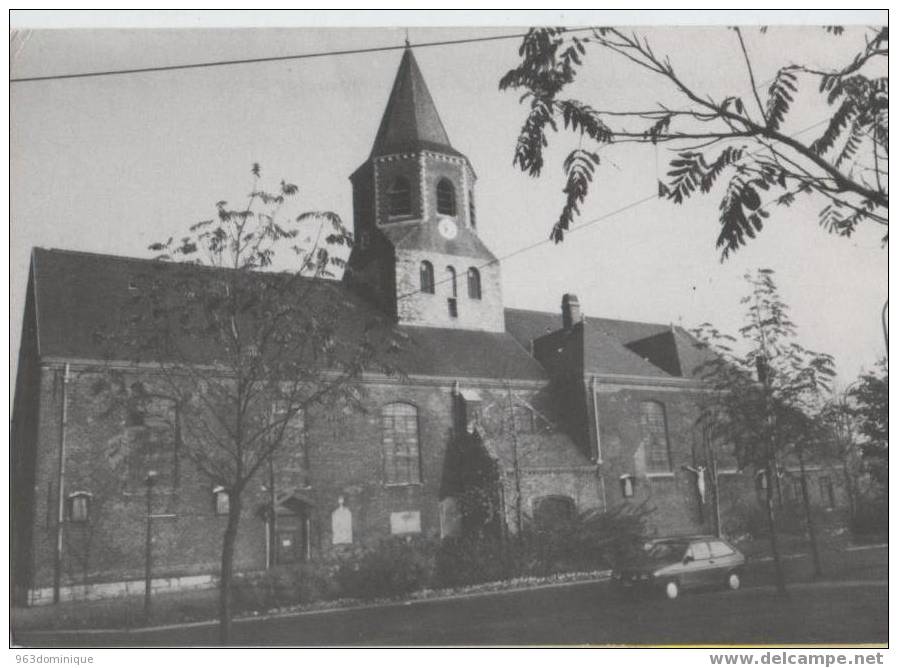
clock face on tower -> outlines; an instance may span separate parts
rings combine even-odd
[[[438,222],[438,230],[442,236],[448,240],[451,240],[455,238],[458,230],[456,224],[452,219],[444,218]]]

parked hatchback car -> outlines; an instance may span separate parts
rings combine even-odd
[[[733,590],[740,589],[745,556],[725,540],[711,536],[687,536],[656,539],[646,544],[644,551],[636,561],[613,571],[613,581],[622,586],[660,589],[670,599],[675,599],[682,590],[709,587],[725,587]]]

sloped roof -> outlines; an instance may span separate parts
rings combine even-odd
[[[681,372],[684,377],[695,378],[700,376],[699,368],[714,358],[714,353],[706,347],[700,345],[696,338],[680,327],[676,326],[672,329],[680,362]]]
[[[660,368],[651,363],[628,348],[619,340],[604,330],[594,322],[588,320],[583,323],[585,329],[584,346],[584,373],[602,373],[624,375],[663,377],[671,375]]]
[[[32,256],[39,356],[67,359],[101,360],[108,358],[133,360],[138,353],[127,349],[110,350],[96,335],[101,330],[114,330],[133,295],[132,285],[153,270],[195,273],[223,271],[199,266],[81,252],[35,248]],[[401,343],[401,349],[391,363],[407,375],[534,380],[546,379],[545,370],[507,333],[400,326],[389,324]],[[350,336],[367,322],[385,319],[379,311],[340,282],[305,279],[314,289],[310,294],[317,300],[327,300],[328,307],[339,311],[337,336]],[[192,361],[203,362],[214,352],[207,341],[187,341],[183,349]],[[259,281],[272,275],[259,273]]]
[[[505,308],[506,329],[527,348],[530,341],[563,327],[560,309],[556,313],[523,309]],[[639,340],[671,329],[669,325],[616,319],[591,317],[583,318],[624,344]]]
[[[523,346],[529,350],[533,340],[560,329],[562,325],[561,314],[541,311],[508,308],[504,309],[505,317],[505,329]]]
[[[583,346],[584,372],[661,377],[694,377],[695,368],[708,359],[709,352],[699,348],[696,341],[681,328],[663,324],[604,318],[584,317],[585,336]],[[505,309],[506,330],[528,349],[532,341],[562,329],[562,314],[520,309]]]
[[[644,359],[648,360],[671,376],[683,376],[674,333],[672,329],[668,329],[659,333],[627,344],[627,348]]]
[[[453,255],[492,262],[497,261],[496,257],[491,253],[478,236],[464,226],[459,227],[456,237],[450,240],[442,236],[439,232],[436,224],[429,222],[416,222],[382,226],[380,230],[397,250],[410,249],[417,251],[422,250],[449,255]]]
[[[455,155],[460,155],[451,145],[448,137],[412,51],[406,47],[376,136],[370,157],[381,156],[424,149],[431,149]]]
[[[438,376],[458,376],[460,368],[465,370],[464,376],[486,378],[543,380],[548,377],[541,365],[534,359],[507,333],[407,326],[400,326],[400,330],[409,336],[409,341],[403,353],[404,362],[418,374]]]

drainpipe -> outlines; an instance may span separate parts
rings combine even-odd
[[[603,457],[599,427],[599,417],[597,399],[597,382],[595,376],[591,376],[591,388],[595,435],[596,455],[596,463],[600,466],[603,462]]]
[[[61,405],[62,403],[60,426],[58,475],[57,485],[58,497],[58,509],[56,531],[56,540],[54,566],[53,603],[57,605],[60,601],[61,580],[62,576],[63,531],[65,516],[64,480],[65,476],[65,449],[67,418],[67,387],[69,380],[70,366],[67,362],[64,367],[61,395]]]
[[[597,398],[597,382],[595,376],[591,376],[591,393],[594,421],[597,473],[600,483],[603,508],[603,512],[607,512],[607,502],[605,481],[601,471],[601,466],[603,463],[603,456],[601,444],[599,418]]]

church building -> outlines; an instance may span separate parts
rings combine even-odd
[[[345,278],[334,288],[355,310],[385,313],[409,341],[398,362],[403,378],[370,373],[363,376],[365,412],[325,408],[304,414],[271,477],[261,475],[245,504],[234,564],[238,571],[262,570],[272,565],[323,559],[397,535],[422,535],[437,540],[466,531],[459,500],[464,484],[460,469],[476,467],[488,492],[491,520],[503,530],[641,502],[654,509],[652,531],[665,534],[713,530],[712,511],[701,477],[710,464],[697,418],[702,391],[693,373],[703,354],[689,334],[677,326],[609,319],[582,314],[576,295],[560,295],[556,313],[506,308],[502,294],[501,262],[480,239],[479,228],[504,223],[477,217],[476,172],[467,157],[451,143],[411,49],[405,50],[369,156],[351,175],[355,239]],[[148,514],[152,516],[153,588],[158,591],[211,585],[217,573],[228,501],[227,490],[212,486],[178,458],[179,418],[141,420],[99,409],[90,390],[106,361],[92,334],[98,322],[111,322],[134,288],[132,279],[149,260],[36,248],[32,253],[11,431],[13,581],[19,600],[31,604],[142,591]],[[732,457],[720,452],[716,462],[726,510],[758,503],[754,475],[738,471]],[[147,452],[166,478],[147,503]],[[835,505],[837,486],[823,476],[811,493]],[[463,449],[455,445],[472,429],[480,436]],[[116,360],[124,370],[136,360]]]

